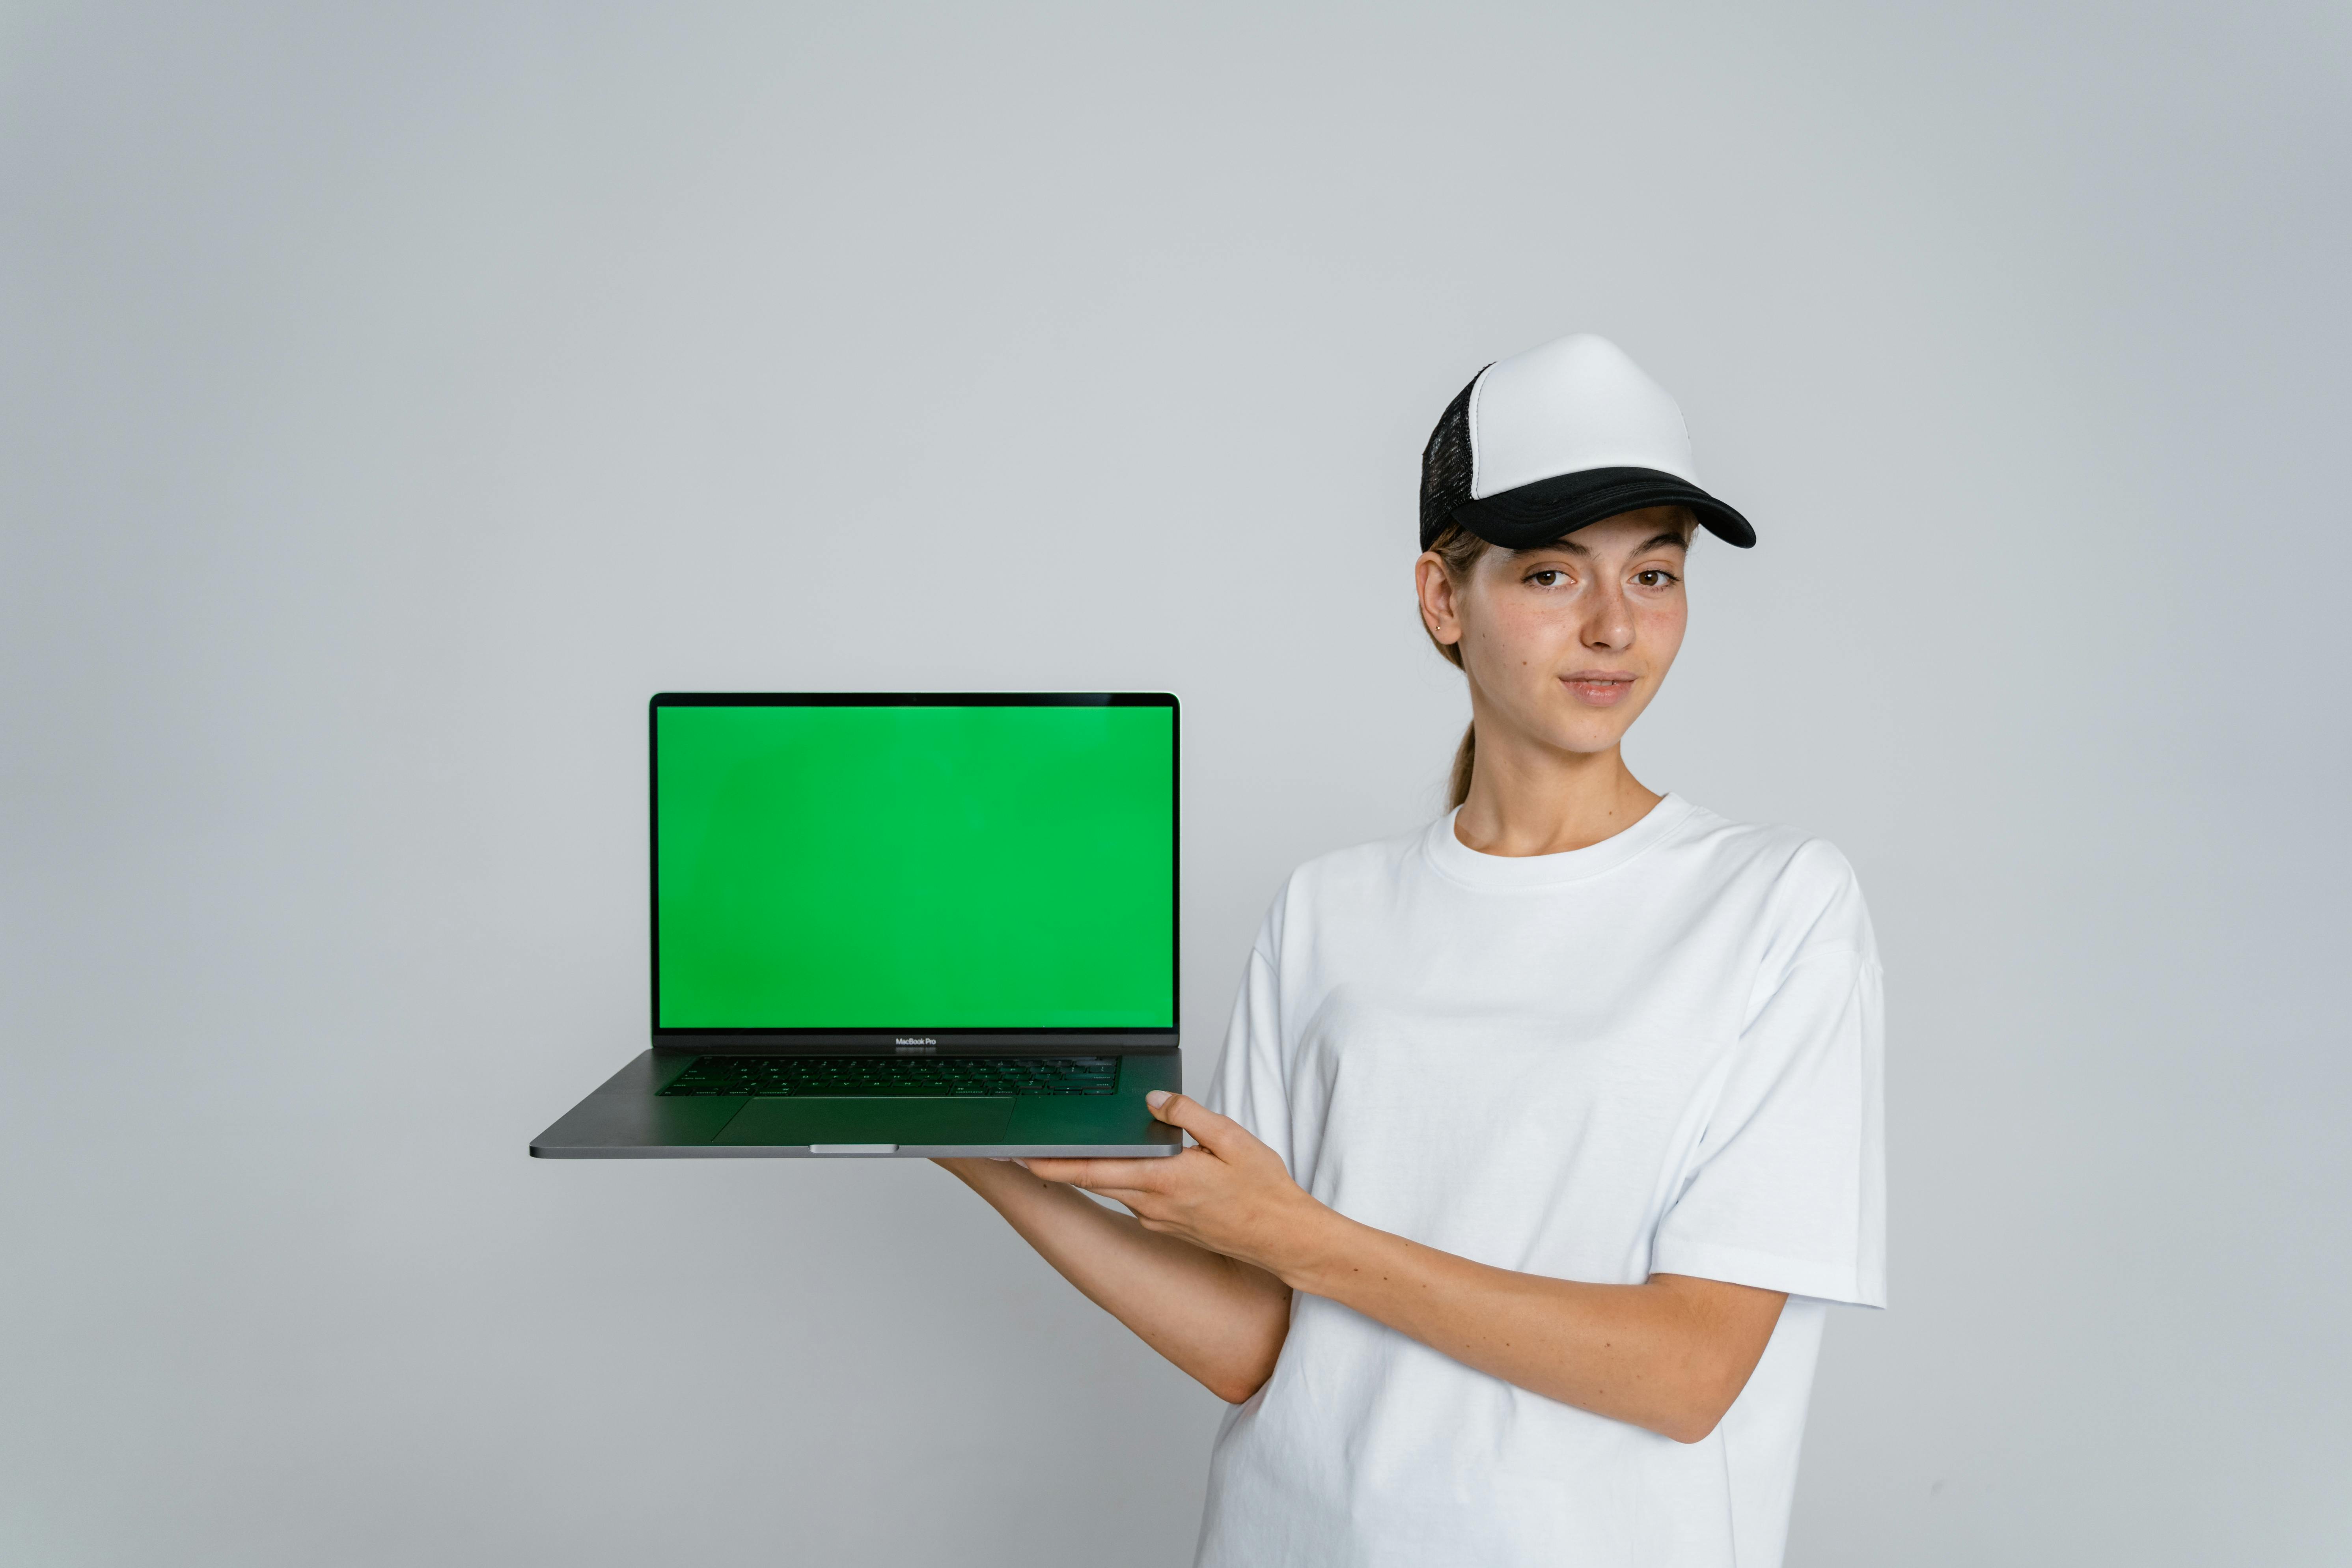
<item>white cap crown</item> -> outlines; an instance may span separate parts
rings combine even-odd
[[[1572,334],[1493,363],[1477,377],[1467,412],[1472,457],[1471,496],[1479,500],[1555,476],[1599,468],[1636,468],[1657,470],[1698,485],[1684,416],[1673,398],[1611,341],[1593,334]]]

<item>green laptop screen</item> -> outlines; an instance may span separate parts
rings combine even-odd
[[[654,714],[656,1026],[667,1028],[816,1029],[1168,1028],[1174,1026],[1174,709],[1167,706],[656,705]]]

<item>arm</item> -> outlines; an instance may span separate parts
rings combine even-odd
[[[1744,1386],[1777,1322],[1785,1294],[1717,1281],[1658,1273],[1641,1285],[1597,1285],[1519,1273],[1479,1264],[1357,1224],[1327,1210],[1298,1237],[1301,1257],[1284,1276],[1293,1288],[1330,1298],[1381,1321],[1466,1364],[1541,1394],[1689,1443],[1709,1435]]]
[[[1472,1262],[1356,1223],[1322,1205],[1291,1182],[1279,1158],[1239,1125],[1179,1095],[1157,1104],[1154,1113],[1192,1133],[1200,1144],[1170,1160],[1027,1161],[1037,1174],[1104,1194],[1135,1211],[1140,1229],[1238,1260],[1286,1287],[1330,1299],[1387,1324],[1468,1365],[1538,1394],[1688,1443],[1710,1433],[1751,1374],[1777,1321],[1785,1294],[1712,1280],[1658,1274],[1641,1285],[1595,1285],[1519,1273]]]
[[[1287,1334],[1291,1289],[1265,1271],[1169,1234],[1150,1231],[1135,1218],[1105,1207],[1064,1183],[1045,1179],[1013,1162],[986,1159],[945,1159],[939,1162],[996,1209],[1042,1257],[1090,1300],[1117,1318],[1156,1351],[1230,1404],[1248,1399],[1266,1379]]]

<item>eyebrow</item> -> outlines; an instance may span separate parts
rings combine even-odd
[[[1636,555],[1645,553],[1662,545],[1671,545],[1687,552],[1689,541],[1677,531],[1667,531],[1660,533],[1643,542],[1633,553]],[[1547,545],[1538,546],[1520,553],[1531,553],[1545,550],[1563,551],[1591,558],[1592,552],[1568,535]]]

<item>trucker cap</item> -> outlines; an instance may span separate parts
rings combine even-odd
[[[1740,514],[1699,486],[1682,412],[1672,397],[1613,343],[1597,335],[1575,333],[1488,365],[1464,388],[1443,415],[1423,453],[1420,538],[1426,551],[1451,522],[1505,548],[1529,550],[1615,513],[1662,505],[1687,506],[1709,531],[1738,548],[1755,544],[1755,531]]]

